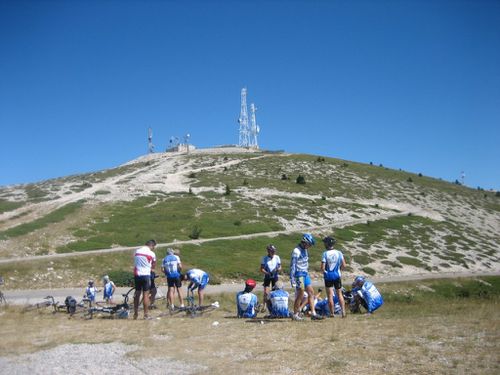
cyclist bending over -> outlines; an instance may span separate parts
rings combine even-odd
[[[189,285],[187,287],[188,295],[189,297],[189,293],[194,294],[194,290],[198,289],[198,296],[199,306],[203,306],[204,290],[209,282],[209,275],[205,271],[198,269],[189,269],[184,276],[185,280],[189,281]]]

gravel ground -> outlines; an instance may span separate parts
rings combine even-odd
[[[190,374],[202,372],[207,370],[203,365],[189,364],[167,358],[156,359],[138,360],[126,354],[139,349],[138,346],[115,343],[106,344],[66,344],[51,349],[14,357],[0,357],[0,373],[5,374],[59,374],[84,374],[88,375],[97,374],[127,374],[131,375],[140,374]]]

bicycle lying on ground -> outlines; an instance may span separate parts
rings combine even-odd
[[[83,318],[88,319],[93,319],[94,315],[99,314],[107,314],[111,318],[127,319],[129,315],[131,306],[128,302],[130,297],[128,296],[135,291],[135,287],[133,287],[124,294],[121,295],[125,298],[124,299],[123,303],[110,306],[91,306],[83,313]]]
[[[177,306],[165,313],[160,314],[160,316],[167,315],[177,315],[183,313],[189,317],[193,318],[215,310],[220,307],[218,301],[215,302],[209,305],[204,305],[200,306],[195,304],[194,299],[193,291],[189,292],[188,290],[188,294],[186,298],[186,306],[181,307],[177,307]]]
[[[53,309],[52,313],[65,312],[72,316],[76,313],[80,312],[91,302],[86,298],[84,298],[78,303],[73,297],[67,296],[64,303],[61,303],[55,300],[53,296],[49,295],[49,296],[44,297],[43,301],[28,305],[24,307],[23,312],[27,312],[35,310],[40,310],[48,307],[52,307]]]

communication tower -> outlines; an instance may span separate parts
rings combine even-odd
[[[152,129],[153,128],[149,127],[148,132],[148,152],[150,153],[154,153],[154,144],[152,142],[153,134]]]
[[[250,147],[249,140],[249,133],[250,133],[249,129],[248,114],[246,96],[247,92],[247,88],[242,88],[241,93],[241,107],[240,116],[238,120],[239,124],[239,147]]]
[[[255,148],[259,149],[257,137],[259,132],[260,132],[260,128],[258,124],[257,126],[256,119],[256,112],[257,108],[255,107],[254,103],[251,103],[250,107],[251,115],[250,137],[250,142],[249,146]]]

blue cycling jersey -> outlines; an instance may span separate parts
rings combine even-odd
[[[258,303],[257,296],[253,293],[241,291],[237,293],[236,298],[237,310],[237,314],[239,318],[254,318],[257,314],[256,308]]]

